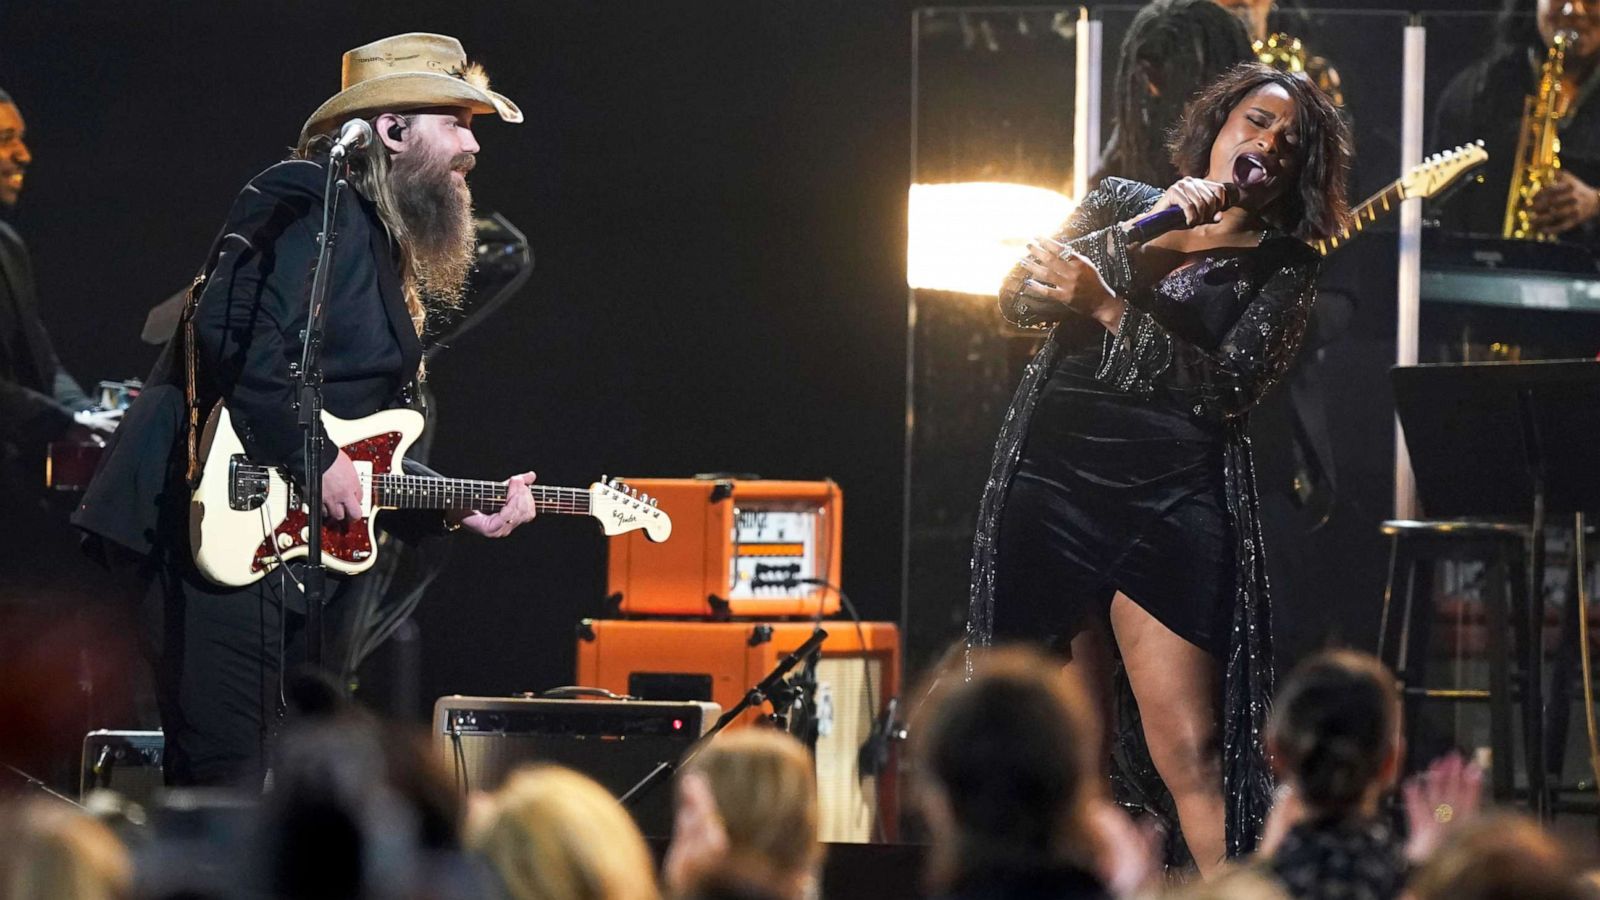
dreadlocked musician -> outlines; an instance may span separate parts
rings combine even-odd
[[[1154,0],[1138,10],[1120,46],[1115,88],[1113,130],[1101,154],[1101,168],[1091,179],[1091,188],[1110,175],[1151,184],[1171,184],[1179,178],[1166,146],[1168,136],[1190,99],[1235,65],[1253,58],[1249,37],[1239,22],[1211,0]]]

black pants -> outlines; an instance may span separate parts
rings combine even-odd
[[[295,562],[244,588],[226,588],[208,583],[185,559],[158,566],[145,596],[142,612],[147,650],[155,670],[157,693],[165,739],[165,775],[168,785],[233,786],[259,791],[269,765],[272,740],[287,715],[283,678],[305,662],[306,634],[303,596],[293,579],[303,577],[303,566]],[[350,580],[328,577],[324,647],[337,647],[339,597],[350,587]]]

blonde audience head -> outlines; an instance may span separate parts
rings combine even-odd
[[[78,900],[115,900],[132,895],[133,868],[126,848],[107,826],[80,810],[54,800],[29,800],[0,811],[0,898],[7,900],[56,900],[63,897]]]
[[[731,864],[745,871],[764,870],[777,896],[802,897],[813,887],[822,855],[814,760],[804,746],[789,734],[769,728],[747,728],[717,736],[685,765],[679,778],[673,848],[668,861],[668,879],[678,891],[689,890],[702,875]]]
[[[653,860],[640,832],[626,810],[603,787],[582,774],[556,766],[535,766],[515,772],[470,822],[468,846],[486,860],[512,900],[659,900]]]

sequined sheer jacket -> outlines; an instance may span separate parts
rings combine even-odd
[[[1281,232],[1268,230],[1258,247],[1206,267],[1179,270],[1161,279],[1140,278],[1119,223],[1154,206],[1162,191],[1137,182],[1109,177],[1079,205],[1057,238],[1090,260],[1126,307],[1117,328],[1104,334],[1096,379],[1118,390],[1146,397],[1159,390],[1179,397],[1189,412],[1222,425],[1225,504],[1235,546],[1236,574],[1232,625],[1223,666],[1222,733],[1229,855],[1245,854],[1255,847],[1270,801],[1271,781],[1260,742],[1273,685],[1269,605],[1254,478],[1245,415],[1286,371],[1299,346],[1313,300],[1319,257],[1306,245]],[[1051,333],[1027,368],[1001,427],[979,511],[972,563],[968,646],[984,646],[992,640],[995,561],[1000,515],[1025,442],[1038,391],[1061,357],[1060,331],[1101,326],[1056,303],[1020,293],[1028,274],[1019,266],[1007,277],[999,297],[1001,315],[1014,324]],[[1173,821],[1172,801],[1155,775],[1132,702],[1119,703],[1114,782],[1119,801]]]

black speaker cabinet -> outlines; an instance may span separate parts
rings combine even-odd
[[[97,730],[86,734],[83,745],[80,775],[80,800],[96,789],[110,789],[133,801],[148,807],[164,784],[162,765],[164,748],[164,736],[162,731],[131,731]]]
[[[562,765],[584,773],[620,797],[664,762],[676,763],[719,717],[722,708],[717,703],[468,697],[455,695],[441,697],[435,704],[432,729],[435,742],[463,791],[497,789],[509,773],[524,763],[543,762]],[[629,807],[646,836],[670,836],[672,816],[670,779],[663,779]]]

